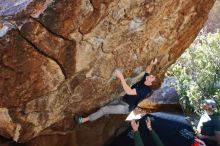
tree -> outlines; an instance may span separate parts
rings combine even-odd
[[[220,104],[220,33],[219,31],[213,34],[202,31],[197,37],[190,47],[188,48],[176,62],[176,63],[172,65],[168,71],[167,76],[176,76],[177,82],[175,85],[178,92],[180,96],[180,100],[184,108],[188,112],[193,112],[197,114],[201,112],[200,106],[202,102],[205,98],[211,98],[215,99]]]

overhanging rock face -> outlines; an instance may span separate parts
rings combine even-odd
[[[214,3],[214,0],[181,0],[177,1],[173,0],[76,0],[67,0],[63,1],[57,0],[37,0],[32,2],[22,11],[13,16],[2,15],[0,23],[0,124],[0,133],[5,136],[20,142],[28,141],[46,131],[59,130],[65,131],[70,129],[72,125],[71,117],[77,112],[82,112],[87,114],[116,97],[121,93],[120,83],[113,79],[112,74],[115,69],[119,67],[123,69],[123,72],[130,83],[135,81],[134,77],[140,74],[153,58],[157,57],[159,61],[158,65],[154,68],[153,72],[157,74],[162,78],[167,69],[184,51],[194,39],[201,28],[207,19],[209,11]]]

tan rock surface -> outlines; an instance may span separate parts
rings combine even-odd
[[[122,90],[118,81],[114,80],[112,74],[115,69],[119,67],[123,69],[123,72],[128,81],[135,82],[134,77],[140,74],[153,58],[157,57],[159,62],[153,72],[162,78],[167,69],[181,54],[192,42],[207,19],[208,14],[215,0],[181,0],[177,1],[173,0],[99,0],[71,0],[59,1],[43,0],[45,1],[36,0],[29,5],[26,10],[22,11],[13,17],[2,17],[0,28],[0,109],[0,117],[6,117],[0,120],[0,123],[6,123],[0,129],[2,135],[12,138],[17,141],[22,142],[28,141],[33,138],[48,130],[57,131],[66,131],[73,128],[71,118],[75,113],[80,112],[86,115],[119,95]]]

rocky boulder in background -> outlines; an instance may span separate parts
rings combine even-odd
[[[220,8],[220,0],[216,0],[215,4],[214,5],[209,14],[208,20],[206,21],[205,26],[205,30],[208,32],[214,33],[218,30],[220,29],[220,14],[219,16]]]
[[[177,1],[173,0],[75,0],[34,0],[32,1],[24,0],[7,9],[3,4],[10,1],[2,1],[0,5],[1,10],[0,35],[0,134],[19,142],[26,142],[37,136],[44,134],[50,134],[62,131],[62,133],[75,128],[72,122],[72,116],[76,113],[80,112],[86,115],[118,96],[122,91],[120,84],[112,75],[115,69],[119,67],[123,69],[123,73],[129,82],[136,82],[135,77],[139,75],[150,62],[153,58],[158,58],[159,62],[152,72],[158,75],[161,79],[168,68],[179,57],[195,38],[207,19],[208,14],[214,3],[214,0],[181,0]]]

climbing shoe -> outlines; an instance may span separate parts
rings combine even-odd
[[[77,114],[74,116],[74,122],[78,124],[81,124],[83,121],[83,119],[81,115]]]

